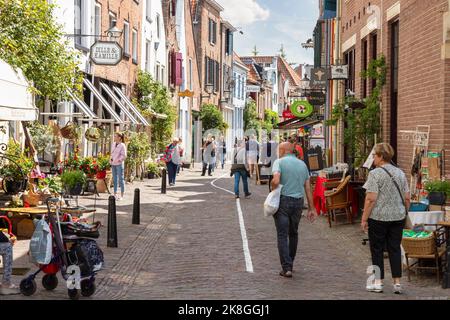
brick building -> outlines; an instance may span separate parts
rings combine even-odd
[[[346,83],[346,89],[350,89],[359,98],[364,98],[369,94],[374,86],[374,82],[360,78],[360,72],[366,69],[371,60],[383,54],[386,58],[387,74],[387,81],[382,94],[382,114],[383,140],[391,143],[398,152],[397,162],[406,172],[410,172],[413,148],[411,142],[400,132],[415,130],[417,125],[426,125],[431,126],[429,150],[438,152],[443,149],[450,150],[450,66],[450,0],[415,1],[411,0],[374,0],[370,1],[360,0],[340,1],[341,17],[340,34],[342,59],[350,65],[350,79]],[[446,152],[446,173],[450,172],[450,152]]]

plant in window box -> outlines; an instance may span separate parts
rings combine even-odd
[[[61,176],[61,180],[63,188],[69,195],[80,195],[86,182],[86,175],[83,171],[79,170],[75,170],[71,171],[68,171],[64,172]]]
[[[425,184],[425,189],[428,193],[429,204],[432,205],[438,205],[440,206],[445,205],[447,196],[448,197],[450,197],[450,181],[440,180],[436,180],[438,181],[430,181]]]

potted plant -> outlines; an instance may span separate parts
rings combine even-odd
[[[0,175],[3,179],[2,187],[7,194],[16,194],[20,192],[25,191],[27,187],[28,177],[34,167],[34,163],[32,159],[26,156],[26,154],[21,148],[20,144],[15,142],[14,140],[10,140],[8,144],[8,148],[5,154],[6,158],[0,165]]]
[[[445,204],[447,196],[449,196],[450,198],[450,181],[440,180],[436,180],[438,181],[430,181],[425,184],[425,190],[429,193],[428,198],[430,205],[437,205],[441,206]]]
[[[110,158],[108,155],[105,155],[99,154],[97,158],[98,171],[97,174],[97,179],[105,179],[106,177],[107,170],[111,169]]]
[[[75,170],[71,171],[68,171],[64,172],[61,176],[61,180],[63,187],[69,195],[80,195],[86,182],[86,175],[83,171],[79,170]]]
[[[79,169],[83,171],[89,178],[93,178],[98,172],[99,168],[96,160],[92,157],[86,157],[82,159],[81,160]]]
[[[150,179],[154,179],[157,177],[159,177],[160,172],[160,168],[157,163],[153,162],[149,162],[147,165],[147,171],[149,180]]]

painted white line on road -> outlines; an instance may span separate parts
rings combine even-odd
[[[246,265],[246,271],[250,273],[254,272],[252,261],[249,248],[247,236],[245,226],[242,209],[241,210],[240,200],[236,198],[236,204],[237,208],[240,227],[242,241],[243,243],[243,248]],[[216,188],[224,191],[233,195],[234,195],[234,192],[217,186],[215,184],[217,181],[225,177],[228,174],[225,174],[211,182],[211,185]]]

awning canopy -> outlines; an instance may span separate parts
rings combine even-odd
[[[95,87],[88,79],[84,78],[83,81],[84,83],[91,91],[100,102],[108,111],[110,114],[114,119],[116,123],[123,124],[124,122],[111,106],[106,100]]]
[[[275,129],[284,130],[292,130],[302,128],[302,127],[314,125],[322,122],[321,120],[313,119],[308,119],[293,118],[278,124]]]
[[[102,88],[112,99],[119,107],[124,113],[131,121],[134,124],[140,124],[122,103],[120,100],[112,91],[107,85],[101,82],[100,81],[100,85]]]
[[[11,121],[35,121],[38,117],[38,112],[33,103],[33,95],[28,91],[29,84],[20,70],[16,71],[8,64],[2,60],[0,60],[0,120]]]
[[[142,123],[145,126],[150,126],[150,125],[143,115],[140,112],[132,103],[128,98],[119,88],[115,87],[113,87],[114,90],[117,94],[124,102],[130,109],[138,118]],[[152,111],[152,114],[156,114],[156,113]]]

